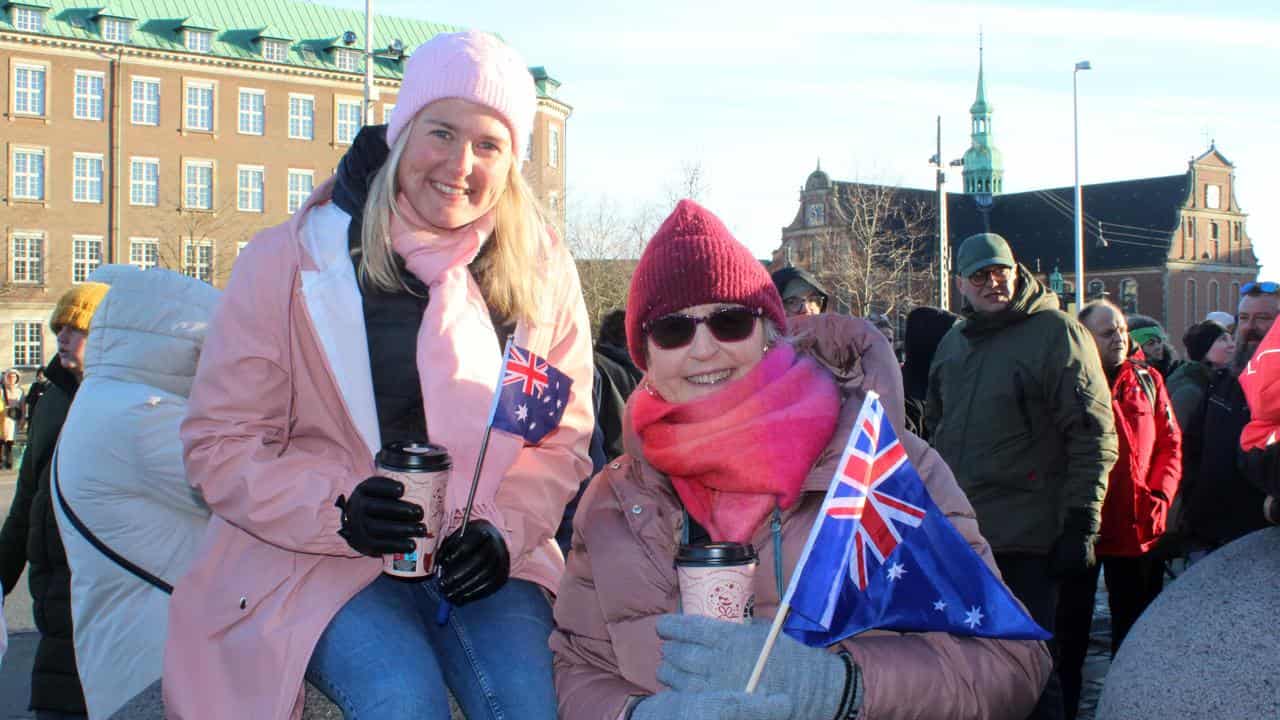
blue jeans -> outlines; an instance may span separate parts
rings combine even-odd
[[[469,720],[521,718],[555,720],[557,711],[548,638],[554,626],[551,608],[541,589],[533,583],[513,579],[490,597],[453,609],[448,623],[440,627],[434,618],[442,599],[436,581],[404,582],[382,574],[338,611],[320,638],[309,663],[305,677],[342,709],[346,720],[411,718],[449,720],[447,685]]]

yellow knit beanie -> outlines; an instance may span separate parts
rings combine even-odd
[[[50,319],[50,327],[55,334],[63,327],[69,326],[82,332],[88,333],[91,320],[97,307],[110,288],[108,284],[96,282],[83,282],[65,293],[60,299]]]

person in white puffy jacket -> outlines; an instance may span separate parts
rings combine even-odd
[[[63,500],[84,527],[115,553],[164,583],[172,586],[185,572],[204,534],[210,510],[186,481],[179,432],[206,330],[220,293],[204,282],[164,269],[119,272],[94,316],[85,355],[85,376],[62,430],[58,452],[56,482]],[[164,644],[167,632],[169,595],[116,563],[92,544],[70,520],[54,490],[54,506],[72,574],[71,595],[76,660],[90,719],[109,718],[118,708],[161,676]]]

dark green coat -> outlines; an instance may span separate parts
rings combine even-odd
[[[29,581],[35,623],[41,635],[33,666],[30,703],[33,709],[82,714],[86,711],[75,660],[70,599],[70,572],[53,509],[49,480],[49,471],[55,445],[79,383],[55,358],[47,368],[48,387],[35,410],[28,433],[28,445],[19,470],[15,497],[0,535],[0,578],[6,595],[14,588],[26,564],[30,564]]]
[[[1096,532],[1109,473],[1118,456],[1108,383],[1090,334],[1079,322],[1058,310],[1058,299],[1021,266],[1010,307],[998,313],[975,313],[970,307],[941,341],[932,363],[925,420],[931,443],[951,468],[977,513],[981,530],[995,552],[1047,553],[1061,529],[1067,510],[1080,507],[1088,512]]]

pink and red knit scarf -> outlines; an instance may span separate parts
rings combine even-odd
[[[641,439],[645,459],[669,478],[690,515],[707,530],[714,541],[747,542],[776,504],[785,509],[796,503],[807,473],[835,430],[840,406],[839,390],[833,378],[809,358],[799,356],[784,342],[767,351],[759,363],[745,375],[714,394],[686,403],[672,404],[644,388],[633,394],[629,407],[631,423]]]

